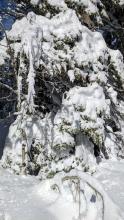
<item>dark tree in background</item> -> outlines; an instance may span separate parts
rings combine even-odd
[[[5,65],[0,66],[0,108],[0,118],[5,118],[5,117],[10,115],[15,109],[16,96],[15,95],[13,91],[13,90],[15,86],[15,81],[13,77],[13,69],[12,60],[8,59],[5,60]],[[1,41],[5,36],[7,43],[8,44],[3,43],[5,44],[0,43],[1,47],[6,47],[11,57],[12,57],[12,51],[10,48],[10,43],[7,37],[7,31],[11,29],[12,25],[16,18],[15,17],[13,11],[15,8],[13,1],[3,0],[0,3],[0,37]]]

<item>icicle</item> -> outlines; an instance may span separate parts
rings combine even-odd
[[[22,37],[22,47],[24,52],[29,60],[29,72],[27,77],[28,87],[27,101],[29,108],[29,112],[32,113],[34,112],[34,106],[35,86],[35,75],[36,75],[35,71],[35,67],[39,68],[39,63],[41,55],[42,47],[41,48],[42,39],[43,35],[42,30],[36,23],[36,16],[33,12],[29,12],[27,16],[28,24],[27,30],[23,32]]]
[[[18,109],[19,111],[21,106],[21,102],[22,88],[22,76],[18,76]]]
[[[34,111],[34,103],[35,89],[34,90],[35,82],[35,72],[33,67],[31,63],[30,66],[28,77],[27,79],[28,83],[28,92],[27,101],[29,105],[29,111],[32,112]]]

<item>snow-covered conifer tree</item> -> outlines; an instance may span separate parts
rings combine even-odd
[[[8,39],[9,47],[13,54],[13,58],[8,52],[8,48],[1,47],[0,63],[1,67],[5,67],[7,58],[9,62],[12,58],[13,60],[13,69],[16,76],[14,93],[16,97],[16,119],[10,127],[5,146],[1,163],[2,167],[8,168],[18,174],[26,174],[37,175],[42,180],[52,179],[51,181],[55,182],[51,187],[59,193],[64,195],[66,188],[68,184],[68,193],[72,192],[76,210],[75,219],[97,220],[110,219],[117,220],[122,219],[115,207],[112,215],[104,203],[108,202],[112,208],[116,206],[109,199],[104,191],[94,179],[84,172],[92,174],[96,172],[98,165],[104,160],[119,160],[124,157],[124,150],[123,146],[124,140],[124,101],[123,97],[124,83],[124,73],[123,50],[124,41],[122,41],[121,30],[123,30],[122,13],[122,6],[124,2],[111,0],[111,5],[115,12],[111,12],[108,2],[104,0],[64,0],[22,1],[16,0],[17,7],[16,16],[19,14],[20,18],[16,20],[10,31],[7,31],[7,38],[2,38],[1,45]],[[6,82],[6,87],[9,86],[9,92],[11,87]],[[119,17],[116,16],[118,10]],[[84,210],[84,204],[87,208]]]

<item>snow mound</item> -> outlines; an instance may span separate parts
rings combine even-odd
[[[0,170],[0,196],[1,200],[0,207],[0,220],[34,220],[35,217],[38,220],[44,219],[45,220],[51,219],[62,220],[63,218],[69,220],[75,219],[94,220],[106,220],[110,219],[115,220],[123,220],[123,215],[121,212],[111,200],[108,196],[99,182],[94,178],[87,174],[77,171],[72,171],[66,175],[65,173],[60,173],[56,175],[53,179],[48,179],[44,181],[40,181],[34,177],[24,176],[16,176],[4,170]]]

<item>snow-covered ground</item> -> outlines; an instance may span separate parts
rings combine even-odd
[[[52,180],[47,180],[46,182],[38,180],[38,178],[30,176],[18,176],[11,173],[4,169],[0,169],[0,220],[32,220],[36,219],[39,220],[60,220],[64,219],[69,220],[75,219],[90,220],[102,219],[100,218],[95,218],[94,210],[95,203],[93,203],[89,210],[90,215],[87,218],[83,217],[79,218],[76,214],[78,211],[78,207],[76,207],[76,204],[72,203],[72,200],[68,190],[67,189],[67,184],[64,189],[60,188],[63,196],[60,196],[59,187],[58,189],[54,183],[54,187],[57,189],[52,191],[50,187],[54,181]],[[113,200],[123,211],[124,203],[124,162],[104,162],[100,167],[95,175],[99,181],[103,184],[105,190],[108,194]],[[107,207],[110,208],[110,212],[114,212],[111,207]],[[120,218],[113,218],[118,220]],[[58,183],[59,186],[59,180]]]
[[[103,163],[102,163],[98,169],[99,170],[95,175],[98,180],[103,184],[105,190],[115,203],[124,211],[124,161],[120,162],[112,161],[114,162],[108,161]]]

